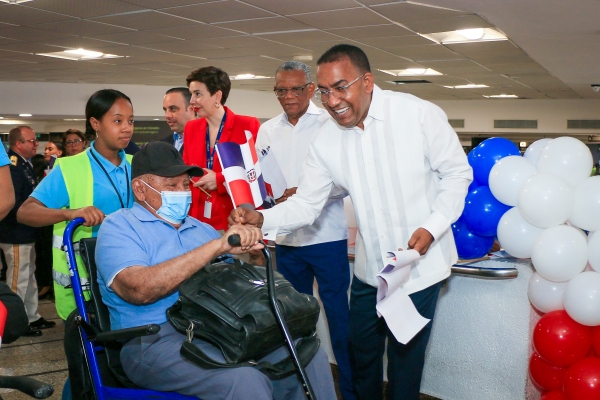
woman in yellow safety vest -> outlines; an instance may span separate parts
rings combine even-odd
[[[133,133],[133,109],[131,101],[125,94],[113,89],[104,89],[92,94],[86,105],[86,134],[91,132],[96,138],[87,150],[77,155],[58,159],[54,167],[19,209],[17,216],[19,222],[38,227],[54,224],[53,239],[53,274],[55,298],[58,315],[64,320],[76,308],[65,255],[61,249],[63,233],[67,222],[82,216],[85,220],[84,226],[76,231],[74,240],[78,241],[82,238],[96,236],[99,227],[105,216],[121,208],[128,208],[132,206],[134,199],[131,188],[131,173],[130,156],[126,155],[123,149],[129,144]],[[82,283],[86,289],[88,278],[85,271],[80,270]]]

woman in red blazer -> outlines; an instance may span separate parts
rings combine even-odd
[[[214,148],[215,143],[226,142],[235,142],[241,144],[246,142],[245,131],[250,131],[255,141],[260,124],[257,118],[253,117],[237,115],[224,105],[230,92],[231,83],[227,73],[218,68],[210,66],[201,68],[192,72],[187,78],[187,83],[192,95],[190,103],[200,119],[188,121],[184,130],[184,151],[183,158],[186,164],[199,166],[204,169],[205,175],[195,181],[192,188],[192,203],[189,214],[201,221],[209,224],[218,230],[226,230],[228,225],[227,219],[233,207],[230,197],[225,188],[225,182],[218,156]]]

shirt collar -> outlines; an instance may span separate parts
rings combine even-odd
[[[95,149],[95,141],[93,141],[90,146],[88,151],[94,154],[105,169],[109,173],[113,171],[113,170],[117,168],[114,164],[109,161],[96,150]],[[128,162],[126,158],[126,154],[123,149],[119,151],[119,155],[121,159],[121,163],[118,167],[119,168],[125,169]]]
[[[307,114],[314,115],[320,115],[321,113],[321,109],[315,105],[312,101],[313,100],[309,100],[309,105],[305,113],[301,116],[299,120],[303,119]],[[274,118],[278,118],[280,119],[276,122],[279,124],[284,123],[288,123],[288,118],[286,113],[284,112],[277,117]]]
[[[367,118],[371,117],[377,120],[384,120],[384,111],[383,107],[384,99],[384,95],[383,90],[376,85],[374,85],[371,102],[367,116]]]
[[[190,228],[194,228],[198,226],[198,223],[194,219],[190,217],[186,217],[179,228],[175,228],[167,222],[157,217],[148,210],[138,203],[134,201],[133,207],[130,209],[132,214],[139,220],[142,222],[161,222],[181,232],[182,231]]]

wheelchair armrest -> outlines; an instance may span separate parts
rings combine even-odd
[[[129,340],[137,337],[146,336],[158,333],[160,330],[160,326],[156,324],[149,324],[147,325],[111,331],[102,332],[95,335],[95,337],[89,337],[89,340],[97,342],[104,342],[122,340]]]
[[[49,397],[53,394],[54,390],[52,386],[28,377],[20,376],[0,376],[0,388],[15,389],[37,399],[45,399]]]
[[[81,316],[77,315],[74,320],[75,324],[81,327],[85,332],[88,340],[92,342],[104,342],[128,340],[138,337],[151,335],[160,332],[160,326],[156,324],[151,324],[135,327],[101,332],[97,329],[85,321]]]

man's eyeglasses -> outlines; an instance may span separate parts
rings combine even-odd
[[[67,141],[64,143],[68,146],[74,146],[79,144],[83,142],[83,140],[79,139],[72,141]]]
[[[35,144],[39,143],[38,139],[30,139],[28,140],[24,139],[20,139],[21,142],[29,142],[33,144]]]
[[[357,78],[346,85],[342,86],[334,87],[336,88],[328,89],[320,88],[315,91],[315,97],[320,98],[322,103],[327,103],[329,100],[331,94],[333,93],[334,97],[340,99],[344,99],[347,95],[347,89],[356,82],[360,79],[366,75],[364,74]]]
[[[309,82],[304,85],[299,87],[293,87],[289,89],[285,88],[276,88],[275,87],[274,92],[277,98],[284,98],[287,94],[290,90],[292,94],[297,97],[301,96],[303,94],[303,90],[310,84],[313,82]]]

